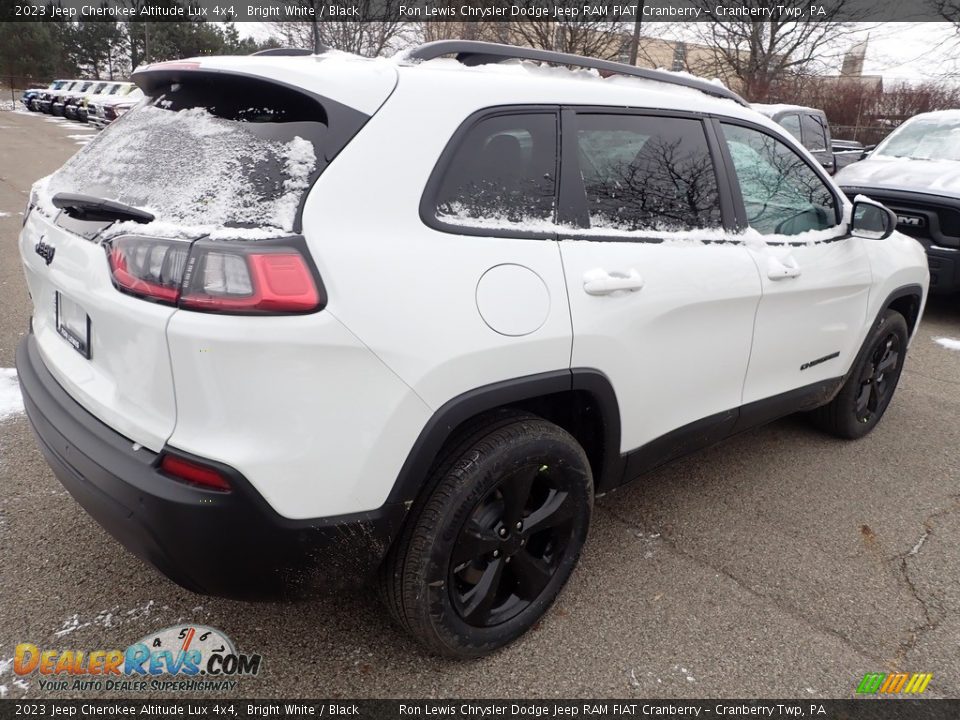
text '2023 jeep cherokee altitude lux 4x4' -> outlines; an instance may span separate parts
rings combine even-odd
[[[397,60],[367,60],[332,52],[310,57],[205,58],[146,66],[134,74],[147,99],[35,188],[19,242],[35,313],[16,357],[27,410],[50,466],[80,504],[127,547],[188,589],[239,596],[273,584],[296,588],[346,577],[376,577],[395,617],[432,650],[451,656],[478,656],[519,636],[545,612],[571,574],[587,534],[593,499],[673,457],[794,411],[807,410],[830,433],[855,439],[874,427],[890,401],[926,297],[927,268],[920,244],[894,232],[890,211],[864,198],[850,204],[798,142],[721,86],[683,76],[507,46],[453,41],[423,45]]]

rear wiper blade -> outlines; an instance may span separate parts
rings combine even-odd
[[[148,223],[156,219],[154,215],[145,211],[119,202],[87,195],[61,192],[53,196],[52,201],[54,206],[63,210],[70,216],[82,220],[130,220],[140,223]]]

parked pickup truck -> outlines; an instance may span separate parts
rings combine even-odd
[[[897,230],[918,240],[926,249],[930,273],[930,288],[932,292],[946,294],[960,291],[960,109],[919,114],[904,123],[879,144],[866,160],[846,168],[836,176],[836,181],[849,198],[865,195],[889,207],[897,216]]]
[[[830,128],[824,111],[818,109],[795,105],[777,104],[764,104],[752,103],[751,107],[779,124],[804,145],[823,167],[832,175],[837,169],[837,162],[831,140]]]

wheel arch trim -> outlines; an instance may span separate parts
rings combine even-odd
[[[889,309],[898,300],[909,297],[915,297],[917,301],[914,317],[905,317],[910,331],[910,338],[914,336],[919,326],[920,316],[924,301],[924,292],[923,287],[919,284],[914,283],[901,286],[889,293],[885,299],[880,305],[873,322],[867,330],[868,335],[872,328],[876,326],[885,311]]]
[[[469,390],[453,398],[437,409],[424,426],[402,465],[386,503],[409,503],[415,500],[427,481],[431,468],[444,445],[465,422],[483,413],[550,395],[569,394],[572,401],[574,392],[579,391],[587,394],[596,403],[603,426],[603,478],[595,478],[595,487],[601,493],[606,486],[619,484],[624,466],[620,451],[620,411],[615,391],[609,379],[601,371],[589,368],[573,368],[546,372],[497,382]]]

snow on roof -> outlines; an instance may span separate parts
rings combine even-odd
[[[791,111],[800,112],[814,112],[818,113],[823,111],[805,106],[786,104],[772,104],[752,103],[751,107],[755,110],[768,117],[772,117],[781,112],[787,112]]]
[[[191,71],[238,73],[251,75],[297,87],[321,95],[370,115],[376,111],[396,85],[397,75],[395,64],[389,60],[381,58],[368,58],[337,51],[329,51],[319,55],[294,56],[262,55],[234,56],[204,56],[140,66],[131,74],[138,85],[150,87],[150,75],[157,74],[164,75],[181,73],[186,77]]]
[[[288,56],[205,56],[139,67],[134,77],[166,70],[202,70],[251,73],[265,78],[281,80],[327,96],[370,114],[377,109],[393,88],[399,75],[427,77],[457,73],[457,88],[466,82],[489,87],[492,102],[573,102],[714,112],[731,116],[755,119],[755,113],[733,100],[714,96],[700,90],[659,80],[619,75],[604,77],[596,70],[581,68],[574,69],[526,60],[512,60],[469,67],[452,58],[439,58],[412,64],[401,54],[390,59],[376,58],[371,59],[336,51],[328,51],[318,55]],[[508,88],[504,80],[517,80],[513,92],[498,93]],[[571,96],[571,82],[577,82],[576,99]],[[671,75],[690,77],[688,73],[667,71]],[[723,82],[716,79],[709,81],[723,87]]]
[[[667,80],[648,79],[617,74],[604,77],[595,69],[566,67],[526,60],[512,59],[501,62],[467,66],[452,58],[437,58],[412,65],[401,62],[397,66],[402,76],[408,78],[434,76],[435,83],[443,75],[443,82],[448,82],[449,75],[457,73],[457,89],[469,82],[472,86],[470,92],[478,92],[481,86],[490,93],[489,101],[506,102],[606,104],[628,107],[642,107],[712,112],[733,116],[755,118],[754,113],[734,100],[711,95],[698,89],[671,83]]]

